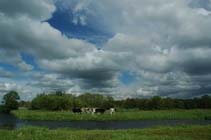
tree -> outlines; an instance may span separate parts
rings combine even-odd
[[[78,96],[77,99],[80,100],[81,103],[83,103],[83,106],[86,107],[97,107],[106,109],[114,106],[113,103],[113,98],[105,95],[97,94],[85,93],[85,94]]]
[[[161,109],[162,98],[158,96],[156,96],[152,97],[150,100],[149,98],[148,105],[148,109],[153,110],[157,110]]]
[[[31,108],[29,109],[38,110],[49,110],[53,111],[64,110],[70,110],[74,105],[74,100],[72,95],[63,94],[59,94],[55,93],[57,94],[49,94],[47,95],[43,94],[39,95],[35,98],[33,99],[31,103]]]
[[[18,101],[20,98],[17,92],[15,91],[12,91],[8,92],[8,93],[4,95],[3,99],[4,107],[4,111],[8,113],[12,110],[14,110],[18,109]]]
[[[205,95],[201,97],[200,102],[200,106],[201,108],[205,108],[206,109],[211,108],[211,101],[210,103],[211,99],[208,95]]]

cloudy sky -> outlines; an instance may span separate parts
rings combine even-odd
[[[38,93],[45,91],[50,91],[61,90],[78,95],[85,92],[95,92],[110,95],[116,98],[139,97],[149,97],[157,95],[165,97],[184,98],[188,98],[195,97],[211,93],[211,0],[99,0],[0,0],[0,98],[9,90],[18,90],[23,100],[31,99]]]

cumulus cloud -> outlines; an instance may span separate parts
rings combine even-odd
[[[87,53],[83,56],[75,58],[71,58],[56,60],[50,61],[52,60],[44,60],[40,63],[45,66],[49,68],[65,75],[69,77],[70,78],[78,78],[85,81],[84,85],[90,85],[90,88],[98,86],[100,87],[103,86],[112,86],[113,84],[113,79],[115,79],[118,73],[122,68],[122,65],[125,65],[128,61],[127,59],[129,54],[127,53],[109,53],[104,51],[100,51],[96,50],[96,51],[89,52]]]
[[[156,2],[152,0],[144,1],[137,1],[129,2],[125,0],[119,5],[111,5],[117,7],[112,10],[117,10],[122,12],[114,12],[112,20],[105,20],[110,22],[112,28],[117,34],[105,44],[105,48],[107,51],[118,52],[131,52],[133,55],[132,69],[139,75],[139,81],[138,86],[141,88],[135,88],[139,96],[151,96],[156,95],[176,97],[192,97],[198,94],[209,94],[207,87],[209,87],[209,83],[204,83],[196,82],[193,76],[198,75],[202,80],[206,74],[207,76],[210,72],[210,68],[209,65],[211,64],[209,60],[210,52],[210,38],[209,31],[211,20],[208,9],[204,7],[190,7],[190,4],[194,1],[179,1],[175,2],[162,0]],[[180,78],[185,75],[186,79]],[[107,12],[111,12],[110,8],[108,11],[104,9]],[[104,6],[108,8],[112,6]],[[170,78],[172,82],[168,82]],[[168,77],[168,80],[163,78]],[[122,24],[119,23],[120,20]]]
[[[2,62],[6,62],[11,64],[19,68],[24,71],[28,71],[33,70],[33,66],[27,63],[21,58],[20,53],[23,52],[31,54],[35,57],[37,62],[42,69],[55,72],[67,78],[65,79],[60,78],[56,77],[47,80],[45,76],[37,80],[31,82],[30,81],[28,85],[36,87],[43,88],[51,90],[56,89],[67,90],[65,89],[71,90],[71,86],[74,87],[72,81],[67,79],[73,79],[81,82],[74,82],[75,85],[79,84],[83,88],[90,89],[98,87],[111,87],[115,86],[117,74],[121,69],[122,60],[125,59],[126,53],[114,54],[101,51],[97,50],[96,46],[82,40],[74,39],[70,39],[64,36],[57,30],[52,27],[46,22],[42,22],[43,19],[36,17],[34,11],[27,11],[30,9],[25,9],[26,11],[14,11],[13,13],[9,13],[13,11],[5,9],[1,11],[2,13],[0,17],[1,19],[0,26],[0,30],[2,34],[0,41]],[[38,16],[42,10],[44,16],[47,20],[49,18],[55,8],[50,1],[44,1],[40,3],[34,2],[32,0],[31,6],[35,3],[40,7],[35,7],[33,8],[40,9],[37,14]],[[24,7],[28,4],[28,0],[26,3],[22,2],[19,3],[19,7],[23,6]],[[8,3],[6,1],[2,4],[9,7]],[[47,10],[45,6],[50,7]],[[17,13],[20,16],[16,16]],[[112,60],[115,58],[115,61]]]
[[[35,68],[21,57],[22,52],[32,55],[41,69],[50,73],[44,74],[37,77],[31,76],[30,80],[27,84],[31,87],[53,89],[64,89],[69,92],[75,90],[77,93],[86,91],[101,91],[119,98],[130,97],[148,97],[156,95],[175,97],[191,97],[205,94],[209,94],[211,76],[210,78],[211,33],[208,31],[211,27],[210,0],[197,1],[193,0],[182,0],[173,1],[165,0],[123,0],[119,1],[109,0],[81,0],[77,1],[73,0],[19,0],[15,0],[12,5],[6,0],[1,0],[0,5],[0,62],[5,62],[15,66],[23,71],[32,72]],[[61,32],[54,28],[46,21],[51,18],[56,8],[66,9],[70,10],[73,15],[71,20],[75,25],[79,24],[83,26],[96,25],[96,28],[101,28],[101,31],[112,33],[113,35],[99,50],[96,45],[80,39],[68,38],[60,33]],[[119,77],[123,71],[128,71],[133,72],[137,80],[130,86],[126,86],[122,85]]]

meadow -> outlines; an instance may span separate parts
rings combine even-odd
[[[90,114],[75,114],[70,111],[56,111],[54,112],[52,111],[34,110],[20,109],[22,110],[17,110],[10,112],[14,115],[20,119],[27,120],[41,120],[70,121],[90,120],[97,121],[111,121],[138,120],[202,120],[211,119],[211,110],[200,109],[190,110],[155,110],[151,111],[131,110],[124,110],[118,111],[112,115],[108,113],[102,114],[103,115],[97,114],[94,115]]]
[[[0,130],[0,139],[3,140],[15,140],[13,139],[20,140],[74,140],[210,140],[211,138],[211,125],[206,125],[208,126],[188,126],[166,127],[159,127],[144,129],[119,130],[78,130],[64,129],[50,130],[46,128],[30,127],[26,127],[21,129],[11,130]]]

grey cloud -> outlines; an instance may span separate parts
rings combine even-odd
[[[81,85],[87,88],[98,87],[114,86],[112,81],[116,78],[123,65],[127,67],[127,62],[131,60],[127,58],[129,54],[125,53],[119,53],[121,54],[113,53],[109,53],[102,50],[98,51],[96,49],[96,51],[89,53],[88,53],[84,56],[77,58],[72,58],[57,60],[52,61],[46,60],[42,61],[41,64],[59,73],[61,73],[65,75],[70,78],[82,79],[83,83],[85,84]]]
[[[207,10],[211,10],[211,1],[209,0],[190,0],[189,4],[190,4],[191,7],[196,8],[205,8]]]
[[[1,49],[0,47],[0,62],[3,63],[7,63],[17,67],[19,69],[24,72],[30,71],[33,70],[33,66],[29,64],[28,64],[23,60],[22,59],[20,55],[17,51],[12,51],[4,49]]]
[[[0,78],[3,78],[1,77],[6,78],[11,78],[13,75],[14,74],[10,72],[5,70],[0,67]]]
[[[28,85],[33,87],[34,85],[34,87],[41,88],[43,90],[58,90],[65,91],[71,89],[74,85],[74,84],[71,80],[67,79],[63,79],[60,75],[56,74],[38,74],[33,81],[29,82]],[[36,79],[38,80],[35,80]]]
[[[6,15],[6,16],[10,16],[14,17],[19,16],[24,16],[24,15],[41,20],[45,20],[51,17],[52,13],[55,9],[55,6],[54,6],[52,1],[50,0],[29,0],[31,1],[25,0],[13,0],[12,2],[7,0],[1,0],[0,3],[0,12]]]
[[[173,52],[172,53],[170,58],[171,60],[169,61],[173,64],[171,65],[175,65],[174,67],[178,70],[184,71],[185,72],[191,75],[205,75],[210,73],[211,69],[210,64],[211,64],[210,57],[211,53],[211,49],[209,48],[205,48],[201,47],[203,48],[184,49],[180,49]]]

